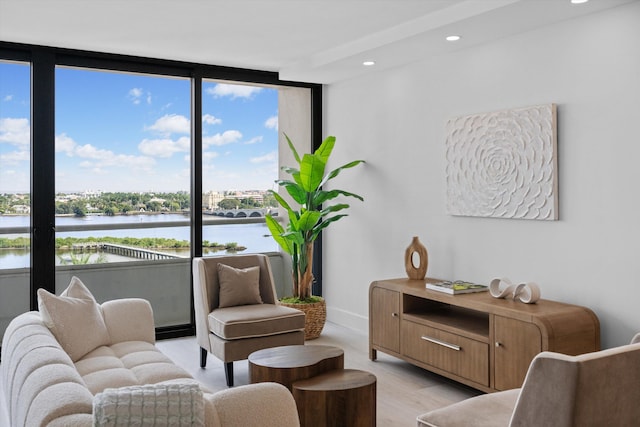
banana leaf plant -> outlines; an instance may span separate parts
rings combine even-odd
[[[322,190],[323,185],[338,176],[343,170],[355,167],[364,160],[355,160],[325,173],[326,166],[335,144],[336,138],[332,136],[327,137],[313,153],[308,153],[300,157],[289,137],[285,134],[286,139],[295,159],[298,164],[298,168],[283,166],[282,170],[291,175],[292,180],[275,180],[279,186],[284,187],[293,200],[299,205],[299,209],[295,209],[282,197],[276,191],[270,190],[280,206],[287,212],[288,221],[284,226],[270,214],[266,214],[266,223],[273,237],[283,250],[292,257],[293,277],[293,297],[303,302],[311,297],[313,280],[312,267],[314,242],[323,230],[332,223],[348,215],[343,211],[350,206],[344,203],[328,204],[328,202],[339,196],[353,197],[361,201],[365,200],[359,195],[338,189]]]

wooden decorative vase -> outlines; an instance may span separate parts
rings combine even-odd
[[[408,277],[411,279],[421,280],[425,278],[428,266],[428,255],[426,247],[420,242],[417,236],[414,236],[411,243],[407,248],[405,252],[405,266]],[[414,265],[414,253],[419,257],[419,266]]]

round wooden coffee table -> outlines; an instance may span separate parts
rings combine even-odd
[[[311,378],[294,382],[292,386],[292,392],[297,405],[301,426],[308,427],[338,427],[342,426],[357,427],[376,427],[376,377],[369,372],[352,369],[344,369],[327,372]]]
[[[344,365],[344,353],[342,349],[333,346],[313,345],[292,345],[263,349],[250,354],[248,358],[249,366],[249,383],[268,382],[276,382],[285,386],[291,391],[293,382],[313,377],[332,370],[343,369]]]

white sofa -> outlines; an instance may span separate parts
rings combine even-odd
[[[95,335],[101,335],[91,321],[69,324],[69,318],[52,328],[47,316],[54,306],[42,307],[40,312],[29,312],[16,317],[9,325],[2,340],[1,379],[11,426],[94,426],[96,412],[93,407],[98,398],[109,392],[127,391],[136,386],[151,384],[166,388],[176,384],[198,384],[186,371],[176,365],[156,348],[153,316],[150,304],[143,299],[121,299],[94,305],[104,322],[109,339],[79,357],[87,348],[87,343],[96,342]],[[202,396],[200,407],[204,426],[299,426],[295,402],[289,391],[279,384],[264,383],[234,388],[213,394],[200,385]],[[80,305],[92,306],[88,300],[82,299]],[[62,297],[53,296],[55,304]]]

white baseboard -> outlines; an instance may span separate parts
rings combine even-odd
[[[369,324],[368,317],[357,314],[343,309],[327,306],[327,320],[335,324],[356,330],[367,336],[369,332]]]

